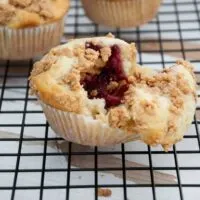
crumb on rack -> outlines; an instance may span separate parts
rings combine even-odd
[[[105,189],[99,188],[98,191],[98,196],[103,197],[110,197],[112,195],[112,191],[109,189]]]

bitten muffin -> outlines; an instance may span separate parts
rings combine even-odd
[[[113,27],[119,27],[123,28],[134,27],[144,24],[153,19],[157,13],[159,8],[162,1],[163,0],[91,0],[82,0],[83,7],[85,10],[86,15],[93,21],[98,24],[101,24]]]
[[[64,17],[69,8],[69,4],[68,0],[0,0],[0,5],[0,59],[14,59],[18,60],[31,58],[37,55],[43,54],[47,51],[54,46],[59,44],[61,37],[63,33]]]
[[[180,61],[173,66],[160,72],[154,71],[146,67],[141,67],[136,64],[136,49],[134,43],[129,44],[121,40],[110,37],[97,37],[93,38],[76,39],[71,41],[66,44],[53,49],[40,61],[35,64],[30,77],[30,86],[33,93],[37,95],[42,106],[45,114],[53,130],[67,140],[85,145],[98,146],[110,145],[140,139],[150,145],[154,145],[161,144],[166,151],[173,144],[180,140],[192,121],[195,109],[196,97],[196,85],[191,63]]]

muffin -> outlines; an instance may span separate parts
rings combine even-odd
[[[64,17],[69,7],[69,3],[68,0],[4,0],[0,2],[0,59],[8,59],[13,60],[28,59],[45,53],[54,46],[59,44],[61,37],[63,33],[64,21]]]
[[[82,0],[82,4],[86,14],[91,20],[98,24],[101,24],[113,27],[120,27],[122,28],[135,27],[146,23],[155,17],[156,13],[157,13],[162,0],[91,0]]]
[[[161,144],[166,151],[173,144],[180,140],[189,125],[192,121],[195,109],[196,97],[196,86],[191,64],[184,61],[180,61],[170,68],[160,72],[154,71],[149,68],[136,65],[136,49],[134,43],[129,44],[124,41],[110,37],[96,37],[71,40],[66,44],[53,49],[40,61],[35,64],[30,77],[30,86],[32,91],[38,98],[42,106],[47,119],[53,130],[65,139],[74,142],[85,145],[96,146],[102,146],[118,144],[134,140],[141,140],[150,145],[154,145]]]

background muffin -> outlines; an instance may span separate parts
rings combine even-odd
[[[156,16],[156,14],[161,3],[161,0],[82,0],[82,3],[85,10],[87,16],[93,21],[98,24],[109,25],[107,26],[116,27],[133,27],[146,23]]]
[[[44,53],[54,46],[59,44],[62,34],[63,34],[64,16],[70,6],[68,0],[4,0],[0,2],[0,59],[27,59]]]

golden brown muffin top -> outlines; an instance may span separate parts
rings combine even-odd
[[[43,24],[50,23],[59,19],[63,17],[67,11],[69,7],[69,1],[67,0],[0,0],[0,25],[3,25],[7,26],[11,28],[21,28],[37,26]]]

